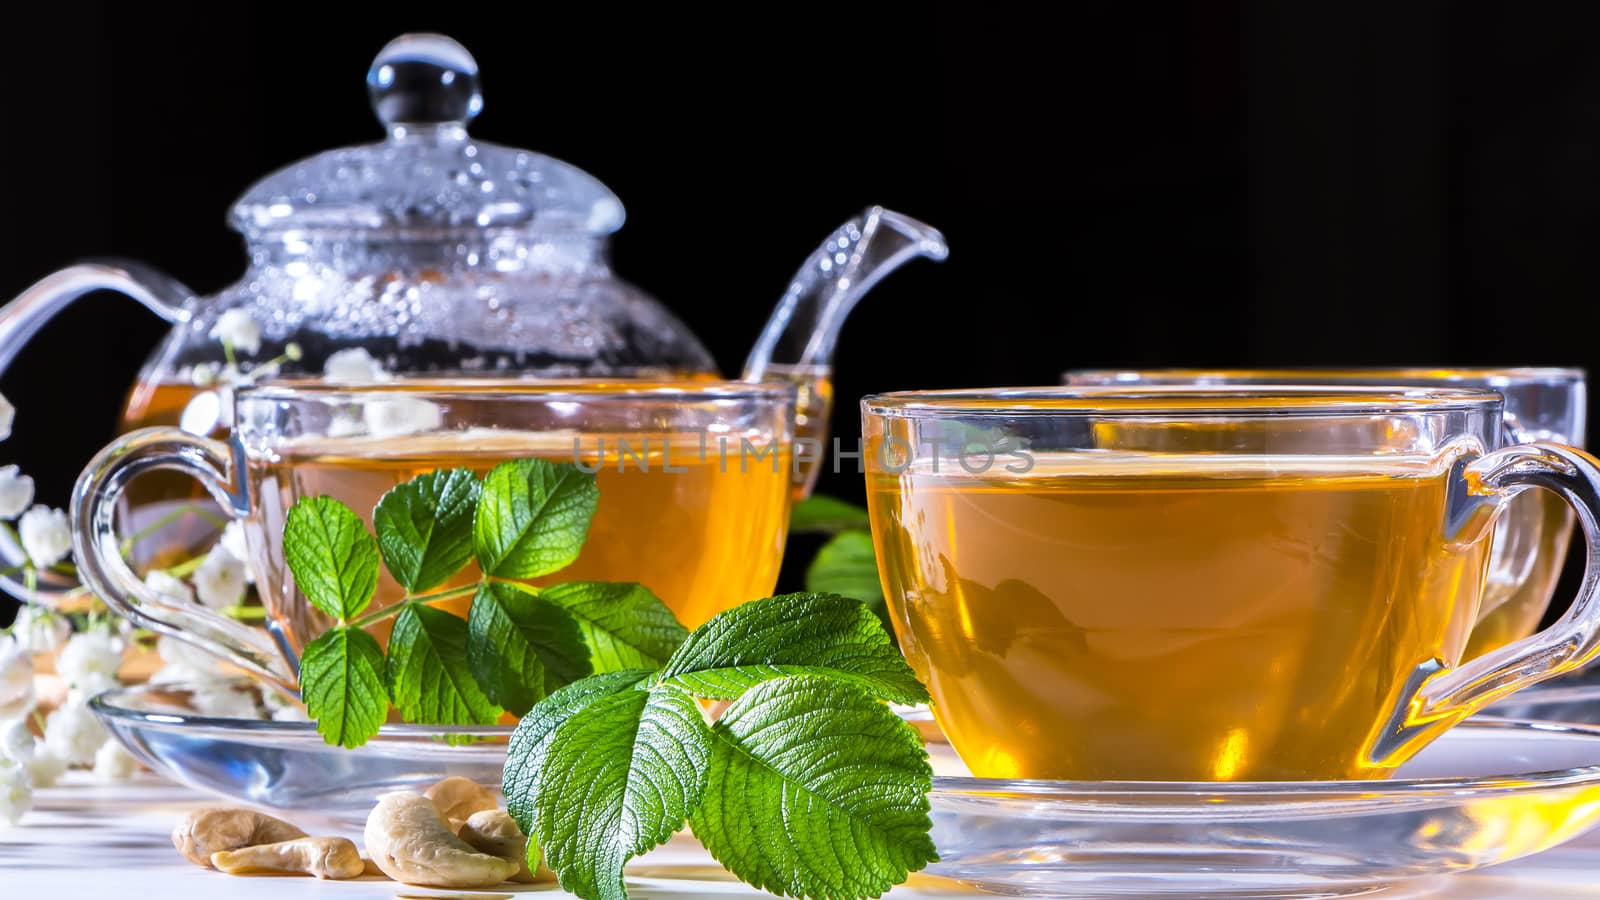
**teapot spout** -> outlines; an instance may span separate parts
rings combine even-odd
[[[748,358],[742,375],[744,381],[791,380],[795,371],[812,371],[829,366],[840,328],[853,307],[879,280],[909,260],[922,256],[940,262],[949,255],[943,235],[935,228],[902,214],[874,205],[842,225],[808,258],[777,305]]]
[[[819,473],[832,410],[831,359],[841,325],[856,304],[881,278],[908,261],[921,255],[940,262],[949,255],[945,240],[937,229],[898,213],[874,206],[840,226],[807,260],[772,313],[746,363],[742,379],[751,382],[783,382],[796,384],[797,393],[794,429],[794,499],[808,497]]]

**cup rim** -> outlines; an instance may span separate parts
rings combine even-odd
[[[633,379],[401,376],[384,382],[328,381],[314,377],[269,378],[237,389],[236,400],[258,399],[279,400],[349,398],[391,395],[401,395],[438,400],[491,399],[507,402],[543,402],[564,400],[691,401],[794,399],[798,386],[785,382],[750,382],[716,379]]]
[[[1391,378],[1397,383],[1426,381],[1444,383],[1481,382],[1493,385],[1534,384],[1576,385],[1586,383],[1587,371],[1580,367],[1507,366],[1427,367],[1423,366],[1313,367],[1256,368],[1124,367],[1070,369],[1062,372],[1062,377],[1089,376],[1113,380],[1108,383],[1136,385],[1142,377],[1181,379],[1219,378],[1224,379],[1266,379],[1281,378],[1291,383],[1303,383],[1311,379],[1326,379],[1329,384],[1350,383]]]
[[[1476,411],[1498,414],[1504,403],[1502,395],[1492,390],[1406,386],[1298,385],[1135,385],[1019,387],[896,391],[869,395],[860,402],[863,413],[883,417],[997,416],[1186,418],[1203,417],[1271,418],[1350,416]]]

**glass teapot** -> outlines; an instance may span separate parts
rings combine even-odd
[[[607,263],[608,237],[624,223],[624,207],[600,180],[569,164],[538,153],[473,140],[466,128],[483,106],[476,62],[460,44],[443,35],[409,34],[386,45],[366,74],[372,106],[389,135],[382,143],[331,150],[286,167],[257,182],[233,206],[229,221],[246,239],[250,265],[242,279],[213,296],[198,297],[177,281],[141,264],[119,261],[78,264],[44,278],[0,310],[0,370],[51,314],[86,292],[101,290],[123,292],[174,324],[128,395],[124,427],[175,423],[199,435],[223,435],[229,424],[228,384],[261,375],[336,374],[330,357],[367,365],[370,373],[526,374],[532,377],[716,377],[714,361],[698,339],[660,303],[614,274]],[[861,296],[885,274],[918,255],[942,260],[948,251],[937,229],[875,206],[839,227],[807,260],[776,307],[749,356],[742,378],[798,384],[796,438],[825,438],[831,400],[830,359],[841,322]],[[155,492],[144,519],[160,516],[162,495],[195,496],[191,481],[159,482],[159,472],[141,493]],[[806,494],[816,474],[814,465],[797,477],[796,494]],[[135,565],[171,564],[135,553]],[[179,554],[195,552],[181,540],[166,545]]]

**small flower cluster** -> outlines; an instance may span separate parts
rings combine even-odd
[[[185,431],[205,437],[218,428],[232,427],[233,391],[258,379],[276,375],[285,361],[298,361],[302,354],[301,346],[292,342],[286,344],[282,356],[260,362],[240,364],[238,354],[253,355],[259,352],[262,344],[262,329],[247,308],[233,308],[221,314],[207,335],[222,343],[226,362],[198,364],[188,374],[195,387],[208,388],[192,397],[181,414],[179,425]]]
[[[16,537],[33,566],[44,570],[64,561],[73,548],[66,513],[43,505],[31,505],[34,498],[34,479],[21,473],[17,465],[0,466],[0,521],[16,521]],[[10,436],[16,409],[0,395],[0,441]]]
[[[0,630],[0,824],[15,824],[31,806],[33,789],[53,786],[70,767],[89,768],[97,779],[129,778],[138,765],[105,731],[87,705],[94,695],[119,686],[118,674],[133,631],[125,622],[120,631],[91,616],[89,626],[75,634],[69,618],[32,605],[24,605],[10,629]],[[194,385],[208,389],[196,394],[180,415],[180,428],[202,436],[232,425],[233,390],[278,372],[284,362],[301,360],[301,348],[290,342],[278,358],[241,365],[240,357],[260,353],[263,330],[247,309],[224,311],[207,335],[221,342],[226,363],[197,365],[189,374]],[[304,720],[304,708],[270,691],[241,690],[215,657],[179,639],[163,636],[155,644],[163,665],[149,680],[163,684],[181,683],[189,690],[194,711],[210,716]],[[0,467],[0,524],[25,557],[4,574],[23,573],[30,593],[39,572],[50,568],[71,575],[72,538],[65,512],[34,503],[34,481],[14,465]],[[147,590],[170,603],[198,603],[218,612],[239,609],[251,580],[242,525],[233,521],[205,557],[169,569],[149,571],[143,581]],[[353,433],[393,436],[437,428],[441,410],[425,401],[398,396],[370,402],[352,410],[353,421],[334,423]],[[392,380],[382,363],[362,348],[334,352],[325,363],[324,378],[333,382],[376,383]],[[54,654],[56,671],[67,687],[66,700],[46,715],[39,706],[34,667],[35,656]],[[10,436],[15,408],[0,395],[0,441]]]
[[[0,633],[0,823],[15,824],[31,805],[33,789],[54,786],[68,767],[88,767],[99,780],[125,779],[138,769],[135,761],[109,736],[88,707],[90,697],[117,684],[116,674],[122,660],[126,640],[102,623],[74,635],[64,618],[26,606],[8,633]],[[67,700],[44,717],[38,712],[33,654],[56,651],[56,672],[68,686]],[[29,722],[42,726],[42,736],[35,736]]]

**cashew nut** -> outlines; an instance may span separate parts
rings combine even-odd
[[[305,832],[286,822],[253,810],[238,808],[207,807],[195,810],[178,823],[172,834],[173,844],[185,858],[200,866],[210,867],[212,854],[256,845],[277,843],[307,837]]]
[[[382,796],[367,821],[364,833],[365,848],[372,861],[393,880],[412,885],[445,888],[478,888],[496,885],[517,874],[522,867],[520,863],[474,850],[453,833],[433,801],[415,792],[396,792]]]
[[[451,776],[440,781],[428,788],[423,794],[431,800],[446,820],[464,820],[476,812],[497,808],[498,801],[494,792],[480,785],[474,780],[459,776]]]
[[[458,832],[462,840],[479,851],[505,859],[517,861],[520,866],[519,871],[509,880],[525,883],[556,882],[555,874],[545,866],[541,860],[537,873],[530,871],[528,863],[528,841],[512,817],[505,810],[497,808],[473,813]]]
[[[225,873],[237,875],[270,874],[309,874],[321,879],[345,879],[357,877],[365,872],[365,864],[353,842],[343,837],[305,837],[287,841],[214,852],[210,859],[212,866]]]

